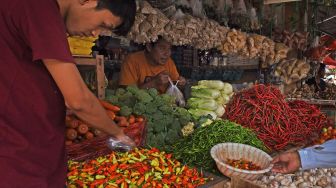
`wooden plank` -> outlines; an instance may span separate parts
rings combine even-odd
[[[204,175],[209,178],[212,178],[212,180],[205,184],[198,187],[199,188],[223,188],[227,187],[226,184],[226,183],[230,181],[229,178],[225,177],[226,176],[220,177],[210,173],[205,172]]]
[[[97,81],[96,85],[97,91],[97,97],[100,99],[104,99],[105,97],[105,81],[104,64],[104,56],[100,55],[97,55],[96,60],[96,69]]]
[[[96,59],[91,57],[92,58],[83,57],[85,58],[81,57],[75,57],[74,59],[76,64],[78,65],[82,65],[95,66],[97,62],[97,61]]]
[[[255,184],[252,182],[238,178],[239,177],[232,177],[231,180],[231,188],[261,188],[260,186]]]
[[[289,2],[300,1],[302,0],[264,0],[264,4],[271,4],[284,3]]]

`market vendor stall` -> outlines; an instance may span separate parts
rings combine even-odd
[[[111,138],[96,130],[90,129],[74,115],[67,116],[67,133],[68,166],[67,187],[74,187],[174,187],[270,187],[297,187],[301,188],[317,186],[326,187],[336,185],[333,179],[336,173],[335,169],[316,169],[305,171],[299,171],[289,175],[283,175],[270,171],[282,164],[272,164],[272,158],[285,151],[292,151],[324,143],[336,139],[335,119],[336,91],[334,85],[328,85],[325,89],[316,91],[316,86],[320,86],[319,77],[312,86],[305,85],[298,87],[314,74],[313,70],[317,63],[308,56],[304,59],[302,56],[308,48],[312,32],[276,28],[267,34],[262,31],[252,33],[253,29],[234,28],[208,18],[179,10],[174,14],[165,15],[164,11],[151,7],[159,1],[139,2],[135,23],[127,37],[135,43],[152,45],[160,38],[173,45],[173,58],[180,74],[188,80],[185,90],[171,82],[167,90],[158,91],[153,87],[141,87],[143,84],[123,84],[106,89],[105,99],[101,103],[110,118],[123,128],[125,134],[134,140],[138,147],[132,149],[112,146],[109,142]],[[152,58],[145,53],[139,58],[133,58],[135,65],[140,65],[141,59]],[[294,91],[286,95],[280,88],[294,86]],[[166,57],[159,59],[166,62],[170,55],[170,48],[161,53]],[[141,65],[136,72],[130,67],[133,79],[140,74]],[[231,24],[239,25],[239,18],[231,20]],[[262,30],[263,24],[256,26],[254,21],[253,27]],[[149,77],[158,75],[154,70]],[[237,15],[241,12],[233,12],[229,15]],[[130,66],[124,62],[121,67]],[[214,4],[207,2],[207,6]],[[250,73],[255,75],[245,76]]]

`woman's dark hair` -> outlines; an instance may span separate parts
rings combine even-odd
[[[319,70],[318,69],[319,72],[324,71],[325,71],[326,67],[326,65],[322,63],[320,63]]]
[[[120,17],[122,20],[122,24],[115,28],[113,31],[115,34],[123,36],[127,35],[134,23],[136,12],[136,4],[135,0],[98,0],[98,3],[96,8],[99,10],[103,9],[107,9],[111,11],[113,15]]]

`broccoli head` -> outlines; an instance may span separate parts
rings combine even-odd
[[[126,93],[126,90],[122,88],[118,88],[117,90],[116,88],[115,95],[117,96],[121,96]]]
[[[121,106],[119,113],[121,116],[125,116],[126,117],[132,114],[132,109],[130,107],[126,106]]]
[[[157,107],[155,103],[147,103],[146,106],[146,114],[151,115],[157,112],[158,111]]]
[[[162,100],[163,100],[165,104],[170,105],[174,104],[175,102],[175,98],[167,94],[164,94],[160,95]]]
[[[135,92],[135,96],[139,102],[146,103],[150,103],[153,99],[153,97],[152,97],[144,90],[138,90],[136,94]]]
[[[158,96],[159,93],[158,92],[155,88],[150,88],[148,91],[148,92],[153,98],[157,96]]]
[[[136,103],[133,108],[133,112],[137,115],[144,115],[146,112],[146,105],[143,103]]]
[[[127,91],[135,95],[140,89],[135,85],[130,85],[126,87],[126,91]]]
[[[105,100],[113,104],[117,104],[118,102],[118,97],[113,95],[110,95],[106,96]]]
[[[171,144],[175,143],[174,142],[180,138],[178,130],[170,129],[168,131],[165,139],[166,143]]]

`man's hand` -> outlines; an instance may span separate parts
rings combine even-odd
[[[157,86],[164,85],[162,84],[167,84],[169,81],[169,76],[168,72],[164,71],[163,71],[157,75],[153,78],[153,80]]]
[[[115,137],[123,143],[128,145],[132,147],[135,147],[136,145],[133,140],[128,137],[128,136],[123,133],[121,133],[115,136]]]
[[[285,174],[294,172],[298,170],[301,166],[301,162],[299,154],[297,151],[293,151],[295,152],[288,152],[281,154],[277,156],[273,159],[272,164],[274,164],[272,171],[274,172],[283,173]]]
[[[186,79],[184,77],[180,76],[179,76],[178,80],[179,79],[178,85],[180,86],[184,86],[186,83]]]

